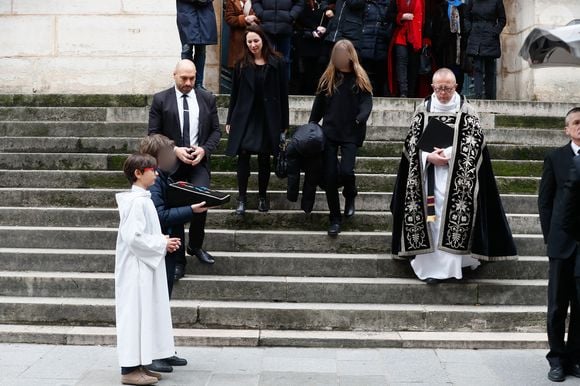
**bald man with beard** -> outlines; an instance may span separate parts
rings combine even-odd
[[[174,141],[175,145],[174,151],[178,161],[174,172],[171,177],[175,181],[181,180],[189,182],[197,186],[210,187],[210,155],[217,149],[221,136],[215,96],[211,93],[201,88],[194,89],[196,77],[196,68],[192,61],[185,59],[178,62],[173,73],[175,85],[168,89],[154,95],[149,114],[149,135],[161,134]],[[186,263],[185,252],[198,258],[202,263],[211,264],[215,262],[213,257],[203,249],[206,217],[207,213],[195,213],[190,223],[188,244],[182,243],[180,250],[176,252],[175,267],[175,279],[178,280],[184,276]],[[183,241],[184,233],[183,224],[174,224],[171,228],[172,237],[180,237]]]

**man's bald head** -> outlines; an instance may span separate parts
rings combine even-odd
[[[441,68],[436,71],[433,76],[432,85],[436,98],[443,104],[450,102],[454,95],[457,86],[456,82],[456,78],[454,74],[450,69],[446,68]]]
[[[456,78],[454,72],[447,68],[439,68],[433,75],[433,76],[432,80],[433,84],[437,84],[437,82],[453,82],[451,83],[456,84]]]
[[[193,62],[187,59],[183,59],[178,62],[175,67],[174,72],[174,78],[177,89],[181,92],[185,94],[189,93],[192,90],[195,83],[196,73],[196,68]]]

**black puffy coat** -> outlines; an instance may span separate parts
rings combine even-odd
[[[497,58],[501,57],[501,52],[500,35],[506,24],[506,17],[503,0],[470,0],[467,4],[465,12],[465,24],[466,32],[469,36],[468,38],[466,51],[467,55]]]
[[[390,34],[389,30],[392,32],[386,19],[387,10],[390,0],[367,0],[366,7],[364,14],[362,35],[362,39],[359,48],[360,56],[366,59],[381,60],[385,60],[387,56],[388,45],[390,40]]]
[[[315,200],[317,186],[322,184],[323,156],[325,138],[321,127],[318,124],[310,123],[297,128],[293,135],[286,152],[288,169],[287,199],[292,202],[297,201],[299,192],[300,178],[300,172],[304,171],[305,173],[302,194],[301,208],[308,213],[312,211]]]
[[[329,0],[323,3],[324,10],[333,10],[335,16],[330,19],[325,40],[334,43],[339,40],[344,39],[350,40],[355,46],[358,49],[362,37],[364,10],[365,12],[365,0]]]
[[[252,0],[252,7],[257,17],[259,18],[261,26],[266,33],[270,35],[292,35],[293,25],[294,21],[297,19],[304,8],[304,0]]]

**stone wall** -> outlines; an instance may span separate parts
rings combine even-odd
[[[172,69],[180,56],[180,43],[175,20],[175,0],[0,0],[0,93],[151,93],[170,85]],[[207,49],[206,88],[218,91],[219,58],[217,45]],[[221,23],[221,0],[214,3],[218,20],[218,30]]]
[[[179,58],[180,46],[175,20],[175,0],[0,0],[0,93],[152,93],[171,84],[171,70]],[[580,16],[580,0],[504,0],[508,17],[508,24],[502,35],[503,57],[498,63],[498,99],[566,101],[580,101],[580,69],[566,67],[531,69],[518,55],[522,43],[531,29],[537,26],[561,26]],[[208,49],[206,76],[206,87],[217,93],[219,87],[219,51],[217,45]],[[215,0],[214,4],[220,30],[222,0]]]

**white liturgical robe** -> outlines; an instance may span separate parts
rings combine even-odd
[[[115,284],[117,346],[120,367],[128,367],[151,364],[152,360],[172,357],[175,352],[164,256],[166,252],[167,241],[161,230],[157,213],[148,191],[134,185],[131,191],[115,194],[120,214],[120,222],[116,247]]]

